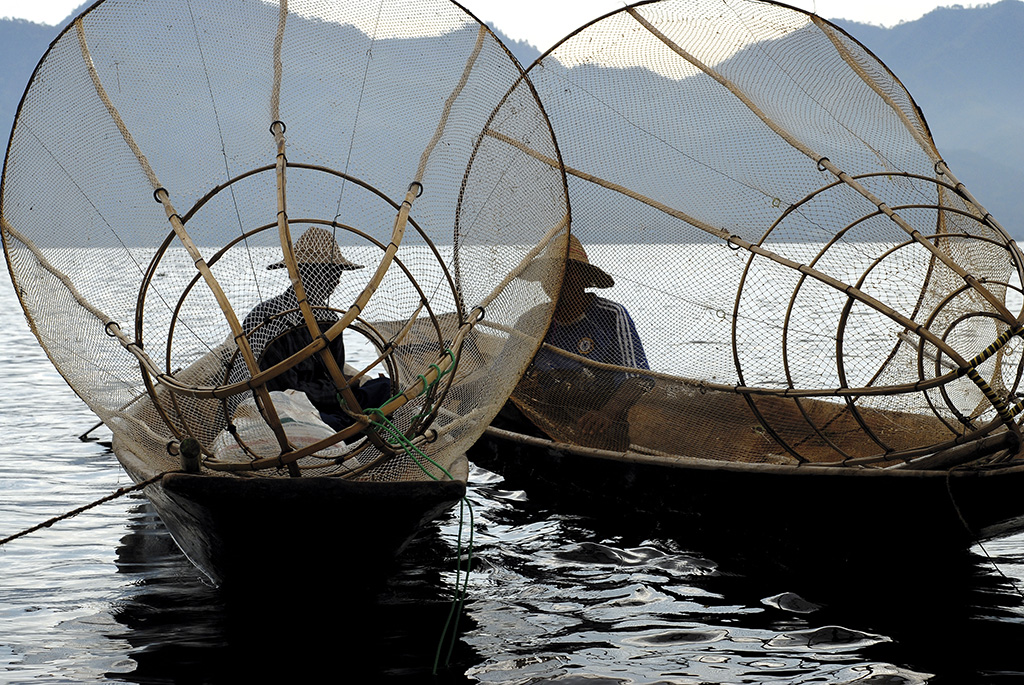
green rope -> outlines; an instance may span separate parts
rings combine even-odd
[[[437,676],[441,651],[451,626],[451,636],[444,666],[449,666],[458,634],[458,626],[468,589],[469,576],[472,564],[473,538],[474,525],[472,505],[464,496],[460,502],[460,513],[456,563],[456,576],[455,581],[456,595],[452,602],[442,633],[439,640],[432,673]],[[462,575],[462,542],[465,516],[464,508],[469,510],[469,537],[466,553],[466,568],[461,589],[459,586]],[[451,624],[454,617],[454,625]]]
[[[444,642],[451,627],[451,635],[444,666],[449,666],[458,634],[458,626],[468,591],[469,576],[472,565],[473,535],[474,524],[472,505],[465,496],[460,501],[460,512],[456,562],[455,595],[439,640],[433,667],[433,675],[437,674]],[[450,480],[455,480],[450,472],[422,451],[377,407],[364,409],[365,414],[377,417],[370,423],[381,432],[390,447],[404,450],[407,456],[430,478],[435,481],[440,480],[424,466],[422,459],[430,463]],[[436,379],[428,384],[423,373],[416,377],[423,382],[423,387],[416,397],[432,392],[441,380],[455,368],[456,360],[454,353],[449,347],[445,351],[452,363],[443,372],[435,362],[428,366],[437,372]],[[466,509],[469,513],[469,538],[466,549],[466,567],[464,573],[462,568],[464,523]],[[422,412],[413,417],[413,422],[431,413],[430,401],[426,401]],[[401,393],[389,399],[384,405],[399,397]],[[339,403],[343,406],[344,401],[338,392]]]
[[[429,477],[435,481],[439,479],[430,472],[416,456],[417,455],[427,461],[447,476],[450,481],[455,479],[447,470],[432,459],[421,450],[407,437],[377,408],[371,408],[366,410],[368,414],[375,414],[379,417],[377,421],[371,421],[372,425],[388,434],[394,438],[394,442],[388,441],[389,446],[403,449],[408,457]]]
[[[365,414],[378,416],[377,420],[371,420],[371,424],[380,431],[385,433],[385,440],[390,447],[403,450],[410,459],[429,477],[434,480],[439,480],[423,464],[416,455],[427,461],[447,476],[449,480],[454,480],[450,473],[423,452],[401,431],[386,417],[379,407],[363,409]],[[423,388],[416,397],[421,396],[433,390],[444,377],[454,369],[455,361],[455,356],[450,348],[446,348],[445,352],[453,362],[443,373],[437,364],[428,365],[438,373],[437,377],[433,382],[427,383],[425,376],[421,374],[417,376],[423,383]],[[427,401],[423,411],[412,418],[412,422],[430,414],[430,405]],[[403,394],[399,393],[386,401],[382,406],[386,405]],[[339,404],[344,407],[344,401],[338,392]]]

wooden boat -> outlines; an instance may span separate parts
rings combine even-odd
[[[494,423],[470,455],[477,463],[512,477],[530,493],[547,484],[561,500],[572,495],[614,517],[639,509],[735,547],[770,540],[776,548],[964,549],[973,542],[1024,530],[1024,508],[1015,494],[1022,478],[1021,249],[946,166],[917,105],[895,75],[856,39],[818,16],[777,3],[742,0],[660,0],[627,6],[577,30],[527,69],[552,122],[567,175],[579,258],[567,264],[602,295],[563,289],[548,343],[511,398],[527,424]],[[595,311],[599,302],[605,311],[616,311],[618,343]],[[622,350],[634,324],[647,359],[632,346],[630,364]],[[577,333],[586,324],[599,332]]]
[[[695,457],[619,452],[555,442],[546,437],[490,426],[469,452],[472,462],[504,475],[510,487],[521,488],[542,502],[609,519],[638,516],[662,535],[672,535],[695,548],[737,557],[759,557],[789,565],[808,557],[823,565],[859,561],[859,568],[915,558],[942,558],[964,551],[976,543],[1024,531],[1024,512],[1016,495],[1024,480],[1024,463],[1019,459],[993,465],[944,469],[913,469],[836,468],[827,466],[741,463]]]
[[[248,0],[231,5],[191,0],[164,4],[156,15],[146,2],[97,2],[76,18],[48,49],[23,96],[7,151],[0,197],[3,242],[10,272],[30,325],[59,372],[113,433],[113,449],[126,472],[144,488],[181,548],[214,582],[236,587],[311,575],[367,581],[421,528],[464,496],[468,469],[464,454],[504,401],[537,345],[484,361],[467,341],[478,328],[536,340],[548,321],[513,327],[530,306],[519,271],[558,268],[538,258],[564,246],[568,221],[564,173],[517,147],[480,135],[485,128],[512,140],[529,138],[531,150],[558,156],[549,125],[519,66],[492,32],[454,2],[327,2],[315,6]],[[267,349],[299,330],[306,337],[281,358],[267,363]],[[389,391],[371,402],[367,386]]]
[[[137,482],[156,480],[144,490],[181,550],[214,584],[244,587],[271,579],[289,578],[299,574],[322,573],[335,581],[371,585],[383,579],[392,561],[424,527],[444,514],[465,495],[467,472],[464,458],[451,469],[451,480],[408,480],[393,482],[361,482],[343,478],[322,476],[298,478],[215,478],[208,475],[171,472],[159,478],[152,459],[140,457],[124,446],[114,447],[121,466]]]

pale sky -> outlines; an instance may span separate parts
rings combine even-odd
[[[628,4],[619,0],[462,0],[461,4],[480,19],[497,28],[513,39],[526,40],[543,51],[576,28],[588,21]],[[963,0],[790,0],[789,4],[805,10],[813,11],[828,19],[846,19],[889,27],[903,21],[915,20],[938,6],[961,5],[967,7],[985,3],[974,3]],[[58,24],[84,0],[0,0],[0,17],[15,17],[52,25]]]

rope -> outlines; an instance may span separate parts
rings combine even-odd
[[[411,460],[429,477],[434,480],[439,480],[423,464],[416,455],[427,461],[447,476],[449,480],[455,480],[449,472],[422,451],[396,426],[389,420],[379,407],[365,409],[364,413],[368,416],[372,414],[378,417],[376,421],[371,419],[369,423],[382,432],[391,436],[394,440],[386,442],[392,449],[402,449]],[[413,423],[426,416],[431,415],[431,406],[429,398],[441,380],[455,369],[455,355],[450,348],[445,348],[445,354],[453,361],[443,372],[435,362],[428,366],[437,372],[437,377],[432,381],[428,383],[424,374],[419,374],[418,378],[423,384],[423,388],[415,397],[427,395],[428,399],[424,404],[423,410],[412,419]],[[389,399],[382,406],[386,405],[403,395],[401,393]],[[339,405],[346,407],[343,398],[338,394]]]
[[[1006,575],[998,565],[979,538],[971,528],[963,514],[960,507],[955,500],[952,489],[951,476],[952,472],[957,469],[966,468],[959,466],[948,469],[946,473],[945,483],[948,496],[956,514],[968,535],[977,546],[980,547],[985,557],[995,572],[1005,580],[1022,599],[1024,599],[1024,593],[1015,580]]]
[[[446,668],[450,663],[458,633],[458,626],[468,590],[469,573],[472,566],[473,534],[474,526],[472,505],[464,495],[460,501],[459,529],[457,546],[455,586],[456,590],[446,621],[438,642],[433,668],[433,674],[437,675],[445,639],[451,632],[444,664]],[[365,410],[367,415],[374,414],[378,419],[370,422],[383,433],[391,436],[395,440],[388,443],[393,447],[403,449],[408,457],[432,480],[440,480],[428,470],[417,456],[428,462],[444,474],[450,480],[455,480],[450,472],[432,459],[421,450],[384,415],[379,408],[369,408]],[[444,376],[452,371],[454,363],[442,372],[436,364],[430,364],[438,373],[438,377],[428,384],[424,376],[418,376],[424,383],[424,387],[417,397],[432,392]],[[462,543],[465,526],[465,514],[468,509],[469,516],[469,537],[466,549],[466,566],[464,574],[462,569],[463,551]],[[425,405],[423,412],[413,419],[429,414],[429,400]],[[449,348],[444,351],[454,360],[454,354]]]
[[[444,664],[446,668],[450,663],[452,654],[458,633],[458,624],[462,611],[468,589],[469,574],[472,564],[473,538],[474,526],[472,505],[464,496],[460,502],[460,516],[457,548],[455,585],[456,593],[438,643],[432,674],[437,675],[441,651],[446,637],[451,626],[451,636]],[[462,588],[459,587],[462,562],[462,539],[464,527],[464,506],[469,512],[469,538],[467,546],[465,575],[462,581]]]
[[[113,493],[103,497],[91,503],[57,516],[0,540],[0,546],[19,538],[44,528],[48,528],[59,521],[71,518],[101,504],[139,490],[162,479],[166,475],[177,471],[168,471],[159,474],[150,479],[127,488],[120,488]]]
[[[378,421],[371,421],[371,424],[393,437],[395,441],[387,443],[393,448],[402,448],[408,457],[431,479],[436,481],[440,479],[433,475],[414,454],[418,455],[427,461],[443,473],[450,480],[455,480],[451,473],[423,452],[407,437],[377,408],[368,408],[366,414],[375,414],[379,417]]]

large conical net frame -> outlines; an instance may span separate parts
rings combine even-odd
[[[1005,231],[960,183],[942,160],[919,109],[901,83],[874,55],[841,29],[811,14],[779,4],[746,0],[664,0],[625,7],[583,27],[550,50],[527,71],[552,120],[567,173],[573,216],[573,230],[593,263],[614,276],[614,288],[591,292],[625,306],[635,323],[651,370],[594,361],[592,338],[565,352],[546,345],[548,355],[561,355],[580,368],[552,380],[536,367],[512,397],[528,416],[554,439],[595,448],[750,462],[845,464],[947,463],[960,443],[1016,445],[1022,358],[1020,310],[1021,252]],[[585,418],[632,383],[614,427],[595,431]]]
[[[2,235],[10,271],[30,324],[58,370],[114,432],[115,444],[150,461],[154,471],[177,468],[176,446],[187,437],[197,439],[207,473],[251,471],[266,475],[334,475],[379,480],[443,478],[507,399],[548,323],[522,318],[525,310],[549,299],[536,282],[517,278],[528,265],[560,277],[569,221],[563,173],[523,150],[558,156],[549,123],[521,68],[491,31],[453,2],[240,1],[186,0],[154,3],[106,0],[85,11],[52,43],[25,92],[8,148],[2,187]],[[315,425],[300,398],[267,390],[266,383],[315,356],[351,425],[338,431]],[[306,346],[271,366],[260,360],[283,321],[307,331]],[[361,407],[352,387],[381,373],[391,381],[380,407]],[[245,314],[270,301],[278,308],[250,325]],[[317,284],[340,271],[340,284],[330,293]],[[319,233],[321,260],[301,241]],[[338,359],[329,346],[344,334],[346,358]],[[485,127],[505,138],[481,137]]]

